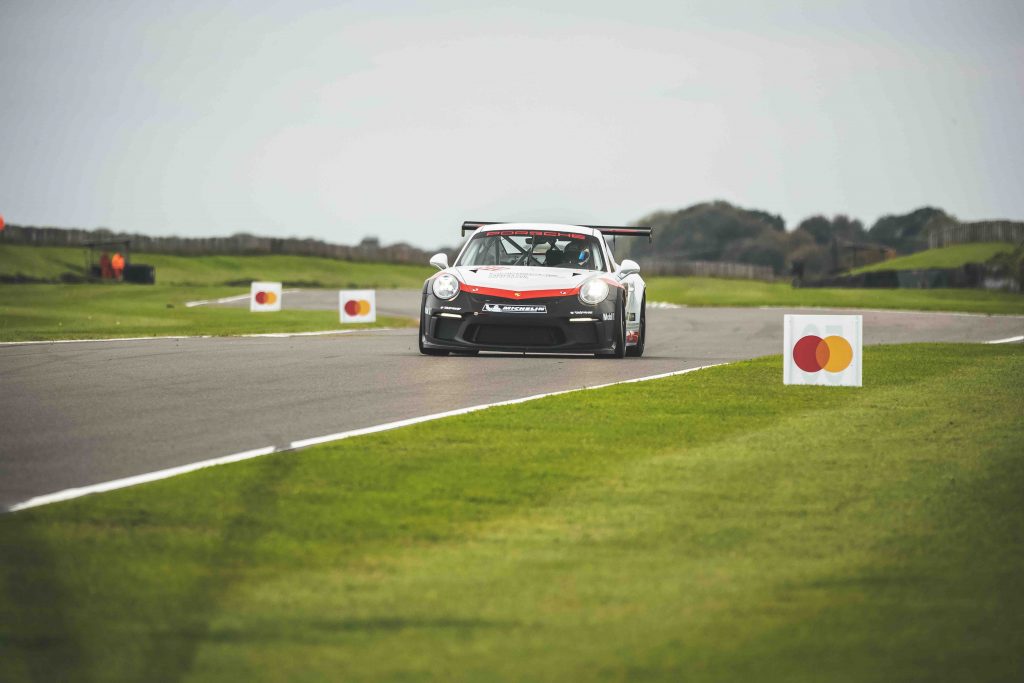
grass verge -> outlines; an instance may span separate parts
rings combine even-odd
[[[252,314],[247,309],[209,306],[187,308],[183,305],[189,300],[216,298],[248,293],[248,289],[216,287],[194,287],[114,285],[23,285],[0,285],[0,341],[46,340],[181,335],[230,335],[256,333],[314,331],[342,328],[336,311],[283,310],[277,313]],[[417,324],[409,319],[384,316],[373,325],[347,325],[343,327],[400,327]]]
[[[648,283],[648,300],[668,302],[692,306],[792,306],[892,309],[967,312],[997,314],[1024,314],[1024,295],[971,289],[857,289],[835,288],[794,288],[788,283],[693,277],[652,277]]]
[[[434,270],[428,266],[355,262],[313,257],[280,255],[244,256],[179,256],[160,254],[132,253],[133,262],[155,265],[158,284],[200,286],[235,284],[256,280],[279,281],[313,287],[348,288],[419,288]],[[74,248],[0,244],[0,276],[20,276],[43,280],[57,280],[64,274],[85,276],[85,257],[83,249]]]
[[[1024,544],[1024,454],[1024,349],[1018,346],[910,345],[865,350],[865,388],[783,387],[778,356],[668,379],[543,399],[234,465],[0,518],[0,676],[1,680],[471,680],[860,681],[1016,679],[1024,662]]]
[[[1024,296],[1006,293],[959,289],[931,290],[803,289],[794,289],[789,284],[693,277],[654,277],[649,279],[649,299],[693,306],[799,306],[880,308],[1008,314],[1024,314]],[[216,256],[186,257],[152,254],[135,254],[133,259],[157,266],[157,281],[162,285],[211,286],[255,280],[283,281],[307,286],[389,288],[402,287],[419,289],[433,271],[430,267],[388,264],[360,263],[296,256]],[[0,275],[21,275],[41,279],[58,279],[63,272],[81,275],[85,268],[81,249],[0,244]],[[178,298],[182,300],[204,298],[199,292]],[[6,302],[14,297],[0,294]]]
[[[956,268],[968,263],[984,263],[997,254],[1012,252],[1015,247],[1012,243],[970,243],[931,249],[858,268],[850,272],[856,273],[886,270],[906,270],[936,268]]]

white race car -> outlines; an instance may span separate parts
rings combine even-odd
[[[617,263],[605,238],[611,236],[651,236],[652,228],[546,224],[465,222],[461,233],[474,232],[451,266],[443,253],[432,256],[430,263],[440,270],[424,284],[418,349],[426,355],[475,354],[482,350],[508,352],[586,353],[609,357],[642,356],[646,342],[645,283],[634,260]]]

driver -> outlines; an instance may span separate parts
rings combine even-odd
[[[564,252],[565,263],[568,267],[579,268],[585,268],[590,260],[590,251],[583,240],[573,240],[566,245]]]

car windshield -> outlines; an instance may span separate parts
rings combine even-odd
[[[597,237],[569,231],[535,230],[507,230],[496,229],[476,232],[456,265],[461,266],[530,266],[553,267],[588,270],[606,270],[603,254]]]

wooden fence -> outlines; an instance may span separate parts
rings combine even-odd
[[[928,232],[928,248],[934,248],[965,243],[992,242],[1006,242],[1018,244],[1024,244],[1024,222],[1000,221],[983,221],[968,223],[957,223],[935,226]]]

